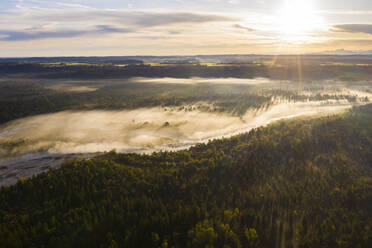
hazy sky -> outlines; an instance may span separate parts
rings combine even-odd
[[[195,0],[61,0],[57,1],[43,0],[0,0],[0,57],[46,56],[135,55],[176,55],[250,53],[276,54],[281,53],[304,53],[326,51],[339,49],[352,50],[372,50],[372,0]]]

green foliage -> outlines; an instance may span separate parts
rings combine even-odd
[[[22,180],[16,186],[2,188],[0,192],[0,247],[210,247],[367,247],[372,241],[371,217],[372,195],[372,105],[356,108],[344,115],[307,120],[284,121],[231,138],[212,141],[208,144],[200,144],[186,151],[155,153],[151,155],[119,154],[112,152],[87,160],[78,159],[67,163],[60,169],[51,171],[28,180]]]
[[[250,246],[254,247],[256,242],[257,242],[258,238],[258,236],[257,231],[253,228],[246,228],[244,232],[245,237],[247,241]]]
[[[210,248],[215,246],[218,236],[214,228],[213,223],[211,223],[207,220],[204,221],[199,223],[190,231],[188,235],[191,243],[190,247],[206,247]]]

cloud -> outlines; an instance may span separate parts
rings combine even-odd
[[[239,4],[240,2],[240,0],[228,0],[228,3],[231,4]]]
[[[39,31],[20,31],[0,30],[0,41],[20,41],[33,40],[53,38],[71,38],[86,35],[99,34],[122,33],[128,33],[133,31],[129,29],[118,28],[106,25],[97,25],[95,29],[91,30],[73,30]]]
[[[120,28],[108,25],[97,25],[96,28],[98,29],[92,32],[101,33],[127,33],[134,32],[134,31],[130,29]]]
[[[89,6],[80,4],[68,3],[56,2],[55,4],[58,6],[70,8],[74,8],[87,9],[95,9]]]
[[[69,10],[28,8],[26,9],[19,9],[16,11],[9,12],[0,18],[0,24],[9,24],[11,21],[19,23],[35,23],[55,22],[69,24],[73,23],[77,24],[104,23],[110,22],[108,23],[119,25],[132,25],[143,27],[149,27],[160,26],[184,23],[197,23],[220,22],[229,22],[240,21],[239,18],[224,15],[205,13],[187,12],[167,11],[119,10],[105,9],[101,10],[95,9],[71,9]]]
[[[244,26],[239,24],[235,24],[235,25],[232,26],[235,27],[235,28],[244,30],[250,32],[256,31],[257,30],[247,27]]]
[[[370,10],[320,10],[315,12],[321,14],[338,15],[371,15],[372,13],[372,11]]]
[[[148,27],[168,25],[172,24],[183,23],[196,23],[219,22],[225,22],[236,21],[236,18],[229,17],[225,16],[206,14],[186,13],[157,13],[135,12],[133,13],[127,13],[127,17],[131,18],[134,22],[136,24],[140,26]]]
[[[12,12],[0,19],[0,26],[7,27],[9,23],[13,23],[10,28],[0,29],[0,41],[13,41],[32,40],[52,38],[68,38],[92,34],[131,33],[153,31],[152,27],[162,27],[169,28],[181,25],[194,24],[199,24],[215,22],[227,22],[240,21],[236,18],[226,16],[213,14],[186,12],[170,12],[148,11],[107,10],[96,10],[64,11],[53,9],[48,10],[32,9],[27,9],[27,11],[21,10],[15,14]]]
[[[344,32],[357,33],[361,33],[372,34],[372,24],[344,24],[340,25],[334,25],[332,31],[337,32]]]

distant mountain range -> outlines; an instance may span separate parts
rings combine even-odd
[[[285,55],[246,54],[226,54],[222,55],[203,55],[181,56],[113,56],[71,57],[36,57],[14,58],[0,58],[0,63],[76,63],[99,64],[108,64],[119,65],[123,64],[132,65],[140,65],[146,63],[177,64],[187,64],[208,63],[223,63],[228,64],[251,63],[261,62],[264,60],[269,60],[274,58],[278,59],[279,58],[285,61],[292,58],[297,58],[298,55],[293,54]],[[302,54],[302,58],[315,59],[328,59],[333,56],[337,56],[334,59],[339,56],[353,57],[364,56],[372,56],[372,50],[365,50],[355,51],[340,49],[338,50],[327,51],[316,53]],[[368,57],[369,61],[372,57]]]
[[[356,51],[341,49],[337,49],[339,50],[324,51],[324,52],[316,53],[313,55],[372,55],[372,50],[362,50]]]

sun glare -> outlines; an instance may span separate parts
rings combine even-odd
[[[277,25],[277,31],[279,32],[282,39],[287,40],[300,41],[309,40],[311,32],[315,31],[323,26],[323,21],[316,13],[313,1],[311,0],[287,0],[279,10],[278,12],[277,23],[274,25]]]

